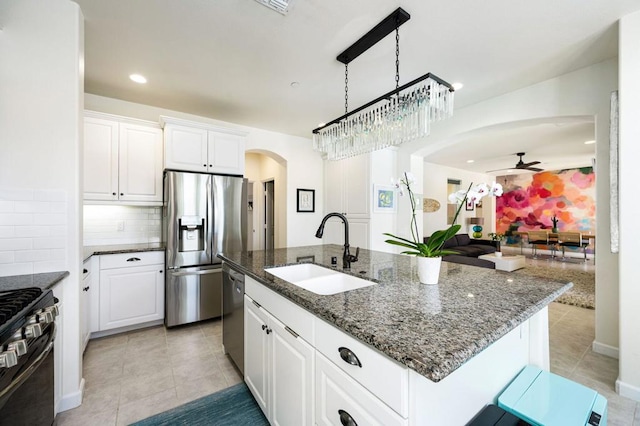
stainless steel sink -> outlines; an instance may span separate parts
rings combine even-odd
[[[275,276],[314,293],[322,295],[331,295],[369,286],[377,284],[374,282],[366,280],[334,270],[313,264],[306,263],[272,268],[266,268],[265,271]]]

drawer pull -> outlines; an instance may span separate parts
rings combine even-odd
[[[341,347],[338,349],[342,359],[349,364],[362,368],[362,365],[357,356],[349,349],[345,347]]]
[[[289,332],[294,338],[298,338],[300,336],[297,333],[287,326],[285,326],[285,330]]]
[[[88,270],[87,269],[83,269],[83,274],[89,273],[88,272]]]
[[[133,257],[126,260],[128,262],[136,262],[141,260],[142,259],[135,257]]]
[[[338,410],[338,411],[341,424],[344,426],[357,426],[357,424],[353,418],[351,417],[349,413],[341,409]]]
[[[88,291],[90,287],[88,286],[86,287],[85,288],[84,286],[83,291],[87,292],[85,291]]]

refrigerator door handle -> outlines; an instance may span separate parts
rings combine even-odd
[[[215,268],[217,269],[211,269],[195,271],[187,272],[172,272],[172,275],[177,276],[199,275],[204,275],[218,273],[222,270],[219,268]]]

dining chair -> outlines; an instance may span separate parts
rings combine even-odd
[[[582,248],[584,255],[584,261],[587,262],[586,248],[590,242],[587,240],[583,240],[581,232],[558,232],[558,244],[562,249],[562,256],[561,260],[565,261],[567,259],[565,256],[565,247]]]
[[[542,245],[547,247],[551,247],[552,251],[552,258],[555,257],[555,246],[550,243],[549,239],[549,235],[547,231],[529,231],[527,234],[528,243],[532,246],[533,259],[538,259],[537,250],[537,246]]]

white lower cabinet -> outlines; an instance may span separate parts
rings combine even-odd
[[[142,252],[136,253],[108,255],[100,256],[99,330],[102,331],[164,319],[164,254],[160,252]]]
[[[300,337],[296,332],[277,319],[249,297],[245,295],[245,381],[265,415],[272,425],[309,425],[314,423],[314,348]]]
[[[397,414],[379,399],[362,386],[325,357],[320,352],[316,352],[316,425],[382,425],[386,426],[401,425],[407,425],[408,421]]]

